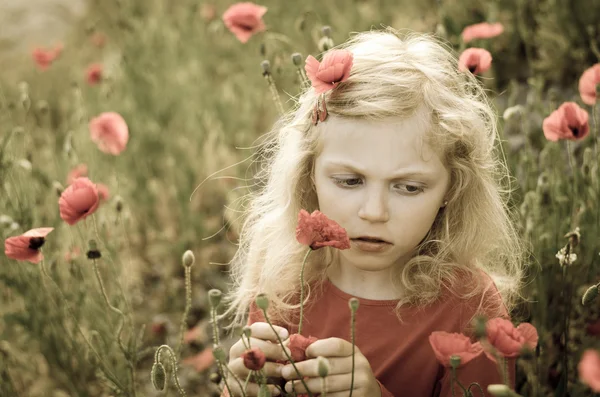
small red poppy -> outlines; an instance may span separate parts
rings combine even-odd
[[[330,219],[320,211],[316,210],[310,215],[306,210],[302,209],[299,213],[298,218],[298,224],[296,230],[296,240],[302,244],[307,245],[314,250],[327,246],[339,249],[350,249],[350,242],[345,229],[341,227],[338,223]]]

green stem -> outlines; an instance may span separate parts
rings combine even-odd
[[[176,357],[179,359],[182,349],[185,329],[187,328],[187,319],[189,312],[191,308],[192,301],[191,294],[192,296],[191,277],[191,266],[185,266],[185,281],[186,299],[186,303],[184,313],[181,321],[180,328],[179,343],[178,347],[176,351]]]
[[[326,397],[327,393],[326,377],[321,377],[321,389],[322,389],[321,393],[321,397]]]
[[[227,389],[228,389],[230,396],[233,396],[231,392],[231,388],[229,386],[227,382],[227,374],[224,373],[223,368],[224,367],[232,376],[240,388],[242,393],[242,396],[244,397],[246,396],[245,391],[245,389],[241,389],[242,385],[238,377],[228,368],[227,364],[221,363],[219,361],[219,365],[222,375],[224,381]]]
[[[117,340],[120,347],[125,356],[128,357],[127,349],[126,348],[122,341],[122,331],[124,326],[125,320],[125,316],[122,311],[112,305],[110,302],[107,294],[98,268],[96,259],[93,259],[93,266],[95,273],[97,279],[103,296],[106,304],[113,312],[117,313],[120,317],[120,321],[119,326],[117,332]]]
[[[352,354],[352,361],[351,380],[349,397],[351,397],[353,392],[354,379],[355,371],[355,319],[356,321],[355,315],[355,311],[351,309],[351,332]]]
[[[211,308],[211,322],[213,334],[213,342],[215,346],[218,346],[220,342],[219,339],[218,329],[217,329],[216,308]]]
[[[282,348],[285,355],[292,365],[298,376],[300,381],[308,393],[309,397],[314,397],[304,381],[303,376],[296,367],[294,362],[288,353],[280,337],[278,332],[276,331],[268,317],[266,310],[262,309],[265,320],[270,326],[278,340],[279,343]]]
[[[264,77],[267,79],[269,87],[273,100],[275,103],[277,109],[280,116],[284,114],[285,112],[284,108],[282,104],[274,81],[270,73],[269,73]]]
[[[471,387],[476,386],[479,390],[481,392],[481,396],[485,397],[485,394],[483,390],[480,385],[476,382],[474,382],[470,384],[467,389],[469,392],[471,396],[473,394],[470,391]]]
[[[301,335],[302,331],[303,314],[304,302],[304,272],[306,261],[310,253],[312,252],[312,248],[309,248],[304,258],[303,263],[301,268],[300,281],[300,288],[301,292],[300,303],[300,316],[298,330],[298,334]]]
[[[454,388],[452,383],[455,382],[456,382],[463,391],[463,395],[466,397],[470,397],[470,393],[462,384],[457,378],[456,373],[456,368],[452,367],[451,366],[452,381],[454,382],[451,382],[451,386],[453,397],[454,395]]]
[[[506,358],[502,358],[503,372],[503,381],[506,386],[510,387],[509,383],[508,364],[508,359]]]

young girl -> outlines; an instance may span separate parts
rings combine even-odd
[[[508,317],[518,295],[522,273],[522,248],[508,209],[502,184],[509,175],[498,151],[496,115],[474,75],[458,70],[457,61],[448,49],[428,35],[412,33],[403,36],[391,29],[357,34],[340,47],[325,54],[321,63],[309,57],[306,69],[313,85],[300,97],[297,109],[276,126],[274,136],[260,147],[267,164],[257,177],[265,184],[252,198],[240,236],[239,249],[231,263],[232,287],[225,300],[234,319],[229,328],[251,324],[253,347],[259,347],[269,359],[264,368],[267,377],[287,380],[286,390],[297,377],[291,366],[275,362],[286,358],[270,326],[253,302],[260,292],[269,297],[268,315],[283,338],[298,331],[300,272],[307,247],[298,243],[295,233],[300,210],[318,210],[343,227],[350,238],[351,249],[320,248],[309,255],[304,272],[305,289],[302,335],[319,338],[306,349],[307,360],[296,364],[312,393],[321,393],[316,357],[323,356],[330,360],[327,397],[348,396],[353,382],[353,397],[451,396],[450,370],[437,361],[428,338],[435,330],[473,335],[472,319],[479,313],[491,318]],[[491,383],[503,383],[497,365],[482,355],[458,369],[457,376],[463,386],[477,381],[485,391]],[[351,376],[352,354],[348,298],[358,298],[354,381]],[[244,381],[248,372],[239,356],[246,350],[241,340],[231,347],[229,368]],[[249,382],[245,395],[257,396],[259,385]],[[514,360],[509,360],[509,381],[514,385]],[[241,395],[235,380],[228,381],[234,395]],[[294,382],[295,391],[304,392],[302,383]],[[463,395],[455,382],[455,395]],[[281,394],[273,386],[272,395]]]

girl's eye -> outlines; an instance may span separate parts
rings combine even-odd
[[[355,182],[361,182],[360,178],[351,178],[347,179],[337,178],[333,178],[335,183],[343,187],[350,187],[359,185]]]
[[[423,188],[419,186],[403,184],[404,185],[396,185],[399,186],[403,186],[404,188],[403,190],[410,194],[415,194],[419,193],[423,191]]]

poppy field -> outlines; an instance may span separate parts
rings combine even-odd
[[[493,344],[471,345],[468,341],[436,333],[430,339],[433,351],[442,365],[453,366],[457,355],[465,358],[484,353],[493,358],[518,358],[515,391],[498,386],[493,396],[590,396],[600,392],[600,163],[600,0],[575,0],[567,3],[550,0],[442,1],[347,0],[287,2],[272,0],[248,3],[229,1],[104,0],[90,3],[87,13],[62,40],[40,43],[0,73],[0,235],[5,247],[0,259],[0,396],[20,397],[222,395],[227,351],[244,331],[224,332],[220,296],[228,289],[228,262],[235,253],[245,195],[255,188],[252,177],[261,166],[253,159],[256,143],[282,114],[293,109],[295,97],[309,84],[305,62],[316,69],[322,53],[345,41],[352,33],[386,26],[429,33],[445,39],[455,52],[459,71],[476,75],[496,106],[502,149],[513,177],[507,183],[521,236],[528,249],[526,278],[522,301],[508,322],[492,321],[480,332]],[[261,353],[249,349],[244,361],[260,378]],[[315,214],[301,213],[298,220],[306,226]],[[303,233],[299,243],[314,247],[315,242]]]

